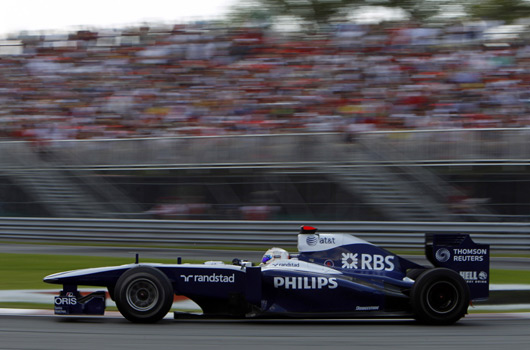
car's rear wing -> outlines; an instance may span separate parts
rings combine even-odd
[[[428,233],[425,237],[425,251],[427,259],[436,267],[443,267],[451,269],[459,273],[467,283],[469,287],[471,300],[484,299],[488,298],[489,294],[489,267],[490,247],[486,244],[478,244],[473,241],[468,234],[432,234]]]

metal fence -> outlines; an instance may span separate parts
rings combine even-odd
[[[298,229],[301,223],[284,221],[186,221],[152,220],[98,219],[30,218],[14,218],[2,217],[0,221],[0,240],[27,242],[31,241],[61,243],[73,242],[90,244],[103,243],[124,245],[128,244],[196,246],[200,247],[209,246],[232,247],[238,246],[257,247],[277,245],[290,246],[296,245]],[[470,233],[475,242],[490,244],[493,251],[513,251],[530,252],[530,224],[522,223],[466,223],[388,222],[335,222],[323,221],[309,223],[319,228],[320,233],[345,233],[352,234],[376,244],[389,248],[422,248],[424,244],[424,234],[428,232],[437,233]]]
[[[384,156],[384,162],[424,162],[433,163],[490,162],[495,161],[525,163],[530,163],[530,128],[507,128],[503,129],[457,129],[435,130],[383,131],[360,133],[351,143],[343,133],[280,134],[268,135],[239,135],[129,139],[93,140],[67,140],[50,142],[44,150],[25,142],[0,141],[0,165],[7,167],[15,156],[21,163],[26,152],[49,151],[54,153],[56,159],[62,159],[65,165],[74,166],[134,167],[153,166],[229,164],[231,165],[276,163],[291,164],[326,162],[358,162],[366,159],[359,157],[359,144]]]
[[[299,163],[304,162],[317,162],[337,159],[343,157],[342,152],[336,153],[335,148],[340,146],[338,134],[291,134],[285,135],[214,136],[210,137],[188,137],[102,140],[72,140],[56,141],[38,149],[28,143],[14,142],[0,142],[0,164],[13,164],[12,155],[22,158],[29,152],[37,151],[61,161],[64,165],[73,166],[137,167],[179,165],[247,164],[282,163],[295,161]]]
[[[387,160],[392,161],[416,161],[426,163],[442,163],[447,164],[467,162],[485,162],[489,163],[497,161],[520,163],[528,163],[530,159],[530,128],[487,128],[483,129],[458,129],[379,132],[368,133],[363,135],[363,142],[369,147],[384,152]]]

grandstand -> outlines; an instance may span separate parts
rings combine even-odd
[[[527,183],[528,69],[530,52],[524,39],[514,36],[501,43],[490,43],[486,28],[468,27],[420,30],[405,23],[349,27],[311,35],[281,36],[261,28],[234,28],[203,22],[199,24],[74,32],[66,35],[21,35],[2,42],[0,51],[1,199],[0,215],[79,217],[128,217],[235,219],[448,221],[525,221],[527,204],[524,195]],[[458,42],[458,52],[451,49]]]

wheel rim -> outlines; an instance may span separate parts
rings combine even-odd
[[[443,314],[449,313],[455,309],[458,303],[459,299],[458,291],[456,287],[452,283],[445,281],[440,281],[433,284],[427,291],[427,302],[430,309],[438,313]]]
[[[158,289],[155,284],[151,281],[147,279],[137,279],[128,285],[126,292],[127,303],[135,310],[140,311],[147,311],[153,308],[157,303],[159,299],[159,294]]]

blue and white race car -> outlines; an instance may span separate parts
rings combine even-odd
[[[102,315],[105,309],[105,289],[82,297],[77,286],[100,286],[106,288],[123,316],[133,322],[157,322],[166,316],[171,309],[175,295],[186,296],[200,306],[204,317],[223,317],[256,318],[264,317],[343,318],[399,317],[412,318],[427,324],[451,324],[464,317],[471,301],[487,299],[489,291],[489,245],[475,244],[467,234],[426,234],[425,254],[434,267],[422,266],[349,234],[319,234],[314,227],[302,226],[298,238],[298,254],[291,255],[281,248],[271,248],[265,255],[261,264],[255,267],[251,262],[235,259],[232,265],[219,262],[165,264],[143,263],[84,269],[57,273],[45,277],[44,282],[64,285],[60,295],[55,297],[55,313],[62,315],[84,314],[89,315]]]

